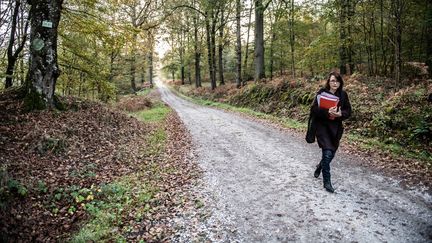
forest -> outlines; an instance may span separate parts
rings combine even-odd
[[[135,92],[145,83],[152,84],[156,62],[161,61],[164,70],[182,81],[192,83],[199,87],[202,81],[210,82],[212,89],[226,82],[235,82],[240,86],[249,81],[289,74],[292,79],[305,77],[312,78],[321,78],[332,69],[338,68],[342,74],[360,73],[373,77],[389,77],[393,86],[398,87],[410,82],[427,78],[431,59],[431,7],[429,1],[416,0],[408,1],[371,1],[349,0],[320,1],[316,0],[302,1],[279,0],[269,1],[177,1],[173,0],[157,1],[120,1],[72,0],[46,6],[58,8],[57,23],[53,22],[52,33],[58,33],[57,53],[59,74],[55,84],[55,92],[62,95],[70,95],[107,101],[119,93]],[[1,46],[0,78],[5,81],[3,87],[20,86],[26,83],[32,51],[30,47],[43,48],[35,35],[35,25],[44,23],[42,19],[30,18],[32,12],[45,11],[29,1],[2,1],[0,6],[1,18]],[[162,45],[169,46],[168,51],[160,58],[156,49]]]
[[[153,86],[154,78],[164,72],[170,80],[179,80],[180,85],[188,85],[199,92],[201,87],[210,87],[209,94],[222,96],[217,88],[226,86],[230,95],[240,91],[239,97],[226,97],[222,99],[238,106],[258,107],[258,110],[304,121],[307,115],[306,108],[319,84],[331,70],[335,70],[346,76],[348,91],[353,92],[354,105],[357,112],[351,121],[351,128],[361,135],[382,139],[386,142],[402,146],[413,145],[413,152],[426,147],[425,158],[431,154],[428,146],[432,140],[430,63],[432,54],[431,27],[432,7],[430,1],[413,0],[409,1],[362,1],[348,0],[320,1],[316,0],[302,1],[275,0],[259,1],[178,1],[174,0],[154,1],[109,1],[81,0],[77,1],[1,1],[1,49],[3,57],[0,64],[3,89],[16,87],[23,92],[25,110],[62,106],[56,97],[67,96],[79,97],[110,103],[118,100],[119,95],[130,94]],[[268,85],[274,81],[282,87],[296,86],[287,90],[283,88],[267,92],[260,87]],[[272,106],[262,107],[252,98],[263,97],[257,102]],[[295,109],[300,110],[300,116],[293,116]]]
[[[432,22],[432,2],[423,0],[100,0],[0,0],[0,241],[16,240],[33,241],[71,240],[76,242],[106,240],[113,241],[163,241],[171,238],[173,229],[166,226],[182,206],[193,210],[203,207],[198,199],[185,200],[184,187],[201,173],[195,166],[185,162],[191,142],[177,115],[161,101],[155,88],[156,81],[165,81],[177,94],[186,96],[198,103],[237,110],[244,109],[258,118],[267,117],[303,133],[311,104],[319,88],[332,70],[342,74],[353,108],[353,115],[346,123],[348,150],[363,157],[379,158],[383,163],[376,162],[375,167],[400,175],[410,183],[431,186],[432,150]]]

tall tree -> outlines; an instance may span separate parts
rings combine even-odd
[[[147,31],[147,41],[149,45],[147,56],[148,72],[148,80],[150,84],[151,87],[153,87],[153,80],[154,70],[153,72],[154,67],[154,63],[153,58],[154,52],[155,34],[156,31],[152,29]]]
[[[346,19],[346,26],[345,24],[347,35],[347,57],[350,74],[351,74],[355,71],[355,67],[353,59],[353,54],[354,52],[353,47],[352,26],[352,20],[355,13],[356,4],[358,0],[347,0]]]
[[[294,0],[290,0],[291,4],[290,5],[289,15],[290,17],[288,22],[289,24],[289,29],[290,31],[289,38],[291,58],[291,72],[294,79],[296,75],[295,64],[295,39],[294,20],[295,11],[294,4]]]
[[[198,20],[199,16],[196,11],[193,14],[194,32],[194,49],[195,69],[195,84],[196,88],[201,87],[201,63],[200,65],[201,59],[201,50],[199,47],[200,39],[198,34],[199,30]],[[193,3],[195,8],[195,1]]]
[[[225,84],[224,75],[224,66],[223,57],[224,39],[224,35],[225,19],[225,15],[224,17],[225,12],[224,10],[226,3],[225,5],[225,1],[223,1],[220,6],[221,9],[220,16],[219,36],[218,41],[219,41],[218,46],[218,63],[219,69],[218,67],[219,75],[219,79],[220,85],[224,85]]]
[[[265,72],[264,49],[264,13],[267,8],[272,1],[273,0],[269,0],[263,3],[263,0],[254,0],[255,6],[255,80],[256,82],[265,77]]]
[[[396,82],[398,86],[401,80],[401,79],[402,57],[401,59],[402,45],[402,17],[404,9],[405,4],[403,0],[393,0],[392,3],[392,13],[394,20],[394,38],[393,42],[394,48],[394,77],[396,81]]]
[[[248,66],[249,48],[249,40],[251,25],[251,20],[253,7],[251,5],[249,9],[248,20],[247,29],[246,40],[245,55],[243,67],[243,85],[246,85],[246,79],[245,79],[247,68],[248,70]]]
[[[216,87],[216,47],[216,29],[217,21],[220,11],[220,2],[213,0],[208,0],[205,4],[205,10],[204,17],[205,21],[206,33],[207,51],[208,57],[209,73],[211,85],[211,89],[214,90]]]
[[[124,6],[124,11],[129,19],[130,18],[129,22],[133,30],[130,54],[130,65],[131,87],[133,92],[137,90],[135,82],[137,53],[137,46],[139,34],[144,31],[149,30],[158,26],[159,21],[157,17],[158,13],[163,2],[147,0],[143,1],[137,0],[119,0]]]
[[[271,37],[270,39],[269,68],[270,78],[272,81],[273,77],[275,62],[275,53],[277,38],[278,37],[277,32],[277,26],[279,23],[281,18],[284,14],[283,10],[282,12],[282,7],[283,1],[281,1],[276,4],[271,4],[270,19],[270,33]]]
[[[240,88],[242,84],[241,67],[241,59],[242,61],[241,50],[241,2],[240,0],[236,0],[236,84],[237,88]]]
[[[425,19],[426,30],[425,32],[430,34],[426,34],[426,64],[428,67],[429,77],[432,77],[432,35],[429,33],[432,33],[432,2],[430,1],[428,1],[427,6],[426,21]]]
[[[26,99],[30,109],[39,109],[47,107],[53,107],[55,104],[54,95],[57,78],[59,77],[60,73],[57,61],[57,48],[58,28],[60,20],[63,0],[27,0],[31,6],[30,11],[30,24],[31,28],[30,37],[30,60],[28,73],[27,86],[28,93]]]
[[[384,34],[384,1],[386,0],[380,0],[380,39],[381,57],[382,60],[381,65],[381,69],[384,75],[388,74],[387,73],[387,57],[385,41]]]
[[[346,27],[348,23],[347,22],[347,15],[348,1],[350,0],[339,0],[339,28],[340,26],[339,33],[340,40],[339,53],[339,57],[340,61],[339,65],[340,73],[343,74],[347,74],[347,71],[346,66],[348,62],[348,56],[347,43],[348,41]]]
[[[19,16],[20,9],[23,12],[21,5],[21,0],[15,0],[15,4],[12,16],[11,32],[10,35],[9,44],[7,50],[7,60],[8,62],[6,70],[5,88],[11,87],[13,82],[13,75],[18,56],[24,48],[27,37],[28,20],[26,18],[24,29],[22,32],[20,43],[16,47],[14,51],[17,30],[18,22],[20,21]],[[20,16],[23,18],[23,15]]]

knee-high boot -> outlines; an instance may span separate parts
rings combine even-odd
[[[323,172],[323,180],[324,188],[329,192],[333,193],[335,191],[333,187],[332,188],[331,180],[331,176],[330,174],[326,175]]]
[[[323,151],[323,155],[321,163],[322,169],[323,178],[323,182],[324,188],[328,191],[333,193],[335,191],[331,183],[330,164],[333,158],[335,153],[331,150],[326,150],[328,149],[324,150]]]

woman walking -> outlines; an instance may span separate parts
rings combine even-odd
[[[336,72],[330,73],[324,88],[319,90],[312,106],[311,110],[311,114],[316,132],[316,136],[319,147],[322,149],[322,157],[320,162],[317,166],[314,175],[317,179],[322,171],[324,188],[328,191],[333,193],[334,189],[331,184],[330,163],[334,157],[339,145],[339,143],[343,133],[343,128],[342,121],[350,117],[351,113],[351,105],[349,101],[347,93],[343,89],[343,80],[340,74]],[[323,108],[324,99],[337,102],[337,105],[327,108]]]

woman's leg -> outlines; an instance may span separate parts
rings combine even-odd
[[[332,192],[334,192],[334,190],[331,184],[330,164],[330,163],[334,157],[335,153],[335,152],[329,149],[323,149],[322,152],[322,158],[321,162],[323,178],[324,187],[327,191]]]

